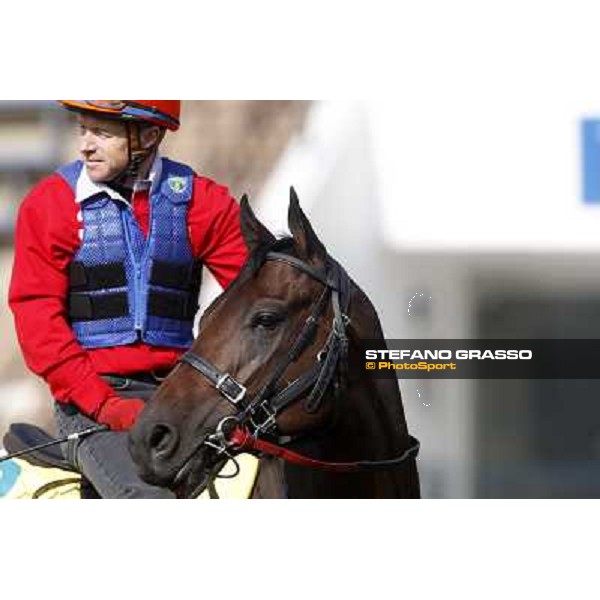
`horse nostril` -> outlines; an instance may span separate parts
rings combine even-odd
[[[151,452],[155,458],[163,459],[167,458],[173,454],[178,444],[178,435],[174,427],[167,424],[162,423],[154,426],[151,431],[148,438],[148,445]]]

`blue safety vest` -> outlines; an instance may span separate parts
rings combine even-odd
[[[144,236],[134,216],[132,208],[127,202],[113,199],[104,191],[81,202],[83,233],[82,243],[69,266],[69,302],[68,313],[75,336],[85,348],[94,348],[127,345],[141,340],[150,345],[186,348],[193,342],[193,320],[198,307],[198,297],[201,279],[201,263],[194,259],[188,235],[187,214],[193,191],[193,171],[185,165],[163,158],[161,177],[150,196],[150,216],[148,238]],[[76,161],[56,171],[68,182],[74,193],[83,167],[82,161]]]

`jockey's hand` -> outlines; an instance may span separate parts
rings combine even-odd
[[[112,431],[125,431],[132,428],[137,418],[145,406],[144,400],[134,398],[126,399],[116,396],[109,398],[100,408],[95,415],[97,423],[108,425]]]

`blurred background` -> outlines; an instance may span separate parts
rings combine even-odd
[[[491,119],[481,98],[471,104],[449,94],[434,111],[419,94],[398,101],[185,101],[181,132],[167,137],[163,154],[190,164],[199,172],[228,185],[236,198],[247,192],[260,219],[276,233],[286,232],[288,188],[294,184],[302,205],[324,243],[374,301],[387,338],[600,338],[599,226],[600,178],[600,126],[588,108],[560,97],[540,105],[525,98],[505,108],[501,118]],[[410,431],[422,441],[419,466],[424,497],[600,497],[600,386],[597,380],[400,380]],[[11,269],[13,224],[20,199],[38,179],[76,156],[74,129],[68,114],[52,102],[0,102],[0,275],[5,298]],[[24,367],[15,337],[12,318],[5,301],[1,315],[4,351],[0,356],[0,436],[11,421],[34,421],[51,430],[50,399],[44,385]],[[211,280],[203,289],[202,307],[220,290]]]

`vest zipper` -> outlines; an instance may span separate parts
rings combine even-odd
[[[129,253],[135,270],[134,291],[134,328],[136,332],[137,341],[143,341],[143,333],[147,316],[148,293],[149,294],[148,284],[144,285],[144,274],[143,269],[147,264],[150,249],[153,224],[153,206],[152,195],[149,189],[148,198],[149,207],[148,228],[148,233],[146,237],[136,219],[133,208],[133,194],[132,201],[129,206],[129,216],[127,230]],[[135,230],[139,230],[139,234],[143,242],[143,246],[139,262],[135,256],[131,239],[132,233],[129,228],[131,226]],[[144,287],[146,294],[143,293]]]
[[[133,266],[135,275],[134,280],[134,294],[133,311],[134,329],[136,333],[136,337],[137,341],[142,341],[141,306],[141,284],[142,266],[136,258],[133,247],[131,227],[135,225],[135,220],[131,209],[125,216],[125,232],[127,239],[126,243],[128,252]]]
[[[148,258],[151,251],[152,238],[153,234],[153,203],[152,188],[148,190],[148,225],[147,234],[144,238],[144,233],[139,225],[140,232],[144,241],[144,245],[142,253],[141,264],[148,268]],[[144,315],[144,321],[140,323],[139,335],[141,340],[143,329],[145,328],[148,317],[148,305],[150,290],[149,281],[142,282],[143,274],[141,265],[140,267],[139,278],[140,293],[138,295],[141,304],[139,313]],[[145,294],[142,304],[141,292],[141,288],[145,289]]]
[[[137,333],[138,342],[142,340],[142,331],[143,325],[141,322],[141,317],[143,309],[141,298],[142,284],[141,286],[142,270],[141,265],[136,264],[135,269],[136,274],[135,281],[135,303],[136,305],[134,311],[135,314],[134,319],[134,327]]]

